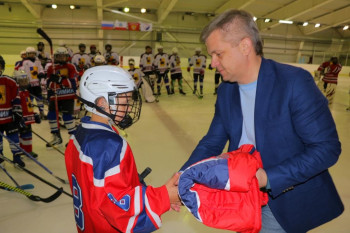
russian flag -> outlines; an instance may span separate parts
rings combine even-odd
[[[102,21],[101,26],[102,29],[109,30],[113,30],[114,28],[114,22],[112,21]]]

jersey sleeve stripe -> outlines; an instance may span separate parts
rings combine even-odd
[[[91,165],[93,165],[93,163],[92,158],[86,155],[84,155],[84,153],[82,151],[79,143],[74,135],[72,135],[71,138],[72,139],[76,149],[79,153],[79,159],[83,162],[87,163]]]
[[[153,219],[157,225],[157,228],[160,228],[162,224],[160,217],[155,213],[153,211],[150,206],[147,195],[145,195],[145,205],[147,210],[150,214]]]
[[[106,127],[94,124],[82,123],[82,127],[88,129],[95,129],[106,130],[112,132],[116,133],[115,132],[114,130],[113,132],[113,130]]]
[[[140,186],[138,186],[135,188],[134,201],[134,216],[132,216],[129,220],[126,231],[126,233],[130,233],[134,225],[136,217],[140,214],[141,210],[140,205],[141,202],[140,197]]]

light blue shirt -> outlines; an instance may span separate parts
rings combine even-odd
[[[255,81],[255,82],[247,84],[239,84],[241,106],[243,117],[242,133],[241,138],[239,143],[239,147],[244,144],[251,144],[255,146],[256,146],[255,135],[254,113],[255,105],[256,89],[257,85],[257,81]]]

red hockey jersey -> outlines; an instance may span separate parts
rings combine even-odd
[[[341,64],[334,64],[328,61],[323,63],[319,66],[318,71],[324,71],[324,74],[323,81],[327,83],[333,83],[337,84],[338,76],[338,75],[342,68]]]
[[[24,120],[26,124],[27,125],[35,123],[34,111],[33,108],[32,103],[30,98],[30,94],[28,90],[23,90],[19,89],[19,94],[22,110],[22,115]]]
[[[4,75],[0,76],[0,124],[4,124],[8,123],[13,122],[13,116],[14,112],[21,114],[21,110],[20,101],[18,94],[18,86],[16,82],[8,76]]]
[[[74,213],[78,232],[96,233],[123,232],[151,232],[157,229],[161,226],[161,221],[160,216],[170,209],[170,202],[167,190],[165,186],[157,188],[141,185],[139,179],[133,155],[128,143],[113,129],[107,125],[90,121],[89,117],[84,117],[75,135],[71,137],[65,153],[65,157],[66,167],[73,195]]]
[[[57,94],[57,99],[60,100],[75,99],[76,84],[78,73],[76,69],[73,64],[67,63],[62,65],[55,64],[54,67],[52,65],[48,67],[47,74],[48,79],[47,83],[48,91],[48,97],[50,101],[54,101],[55,100],[54,91],[55,89]],[[61,84],[58,84],[50,81],[51,74],[53,74],[53,72],[63,78]]]

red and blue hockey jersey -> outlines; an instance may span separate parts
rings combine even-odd
[[[243,145],[237,150],[225,154],[227,158],[213,157],[203,160],[187,168],[181,175],[179,179],[179,194],[183,203],[196,218],[199,221],[206,225],[211,227],[230,230],[245,233],[257,233],[261,228],[261,206],[266,205],[268,201],[268,195],[260,191],[258,182],[256,176],[256,172],[262,165],[260,154],[255,150],[253,145]]]
[[[104,124],[91,121],[88,117],[84,117],[81,124],[78,128],[76,134],[72,136],[65,152],[65,159],[67,172],[73,196],[75,220],[77,226],[78,232],[94,233],[125,232],[151,232],[157,229],[161,226],[161,215],[170,209],[170,202],[167,190],[165,186],[157,188],[140,184],[139,178],[134,159],[131,149],[126,141],[117,133],[116,129]]]
[[[18,86],[16,82],[11,78],[8,76],[4,75],[0,75],[0,124],[5,124],[13,122],[13,114],[18,113],[19,115],[23,115],[22,114],[20,99],[18,93]]]

